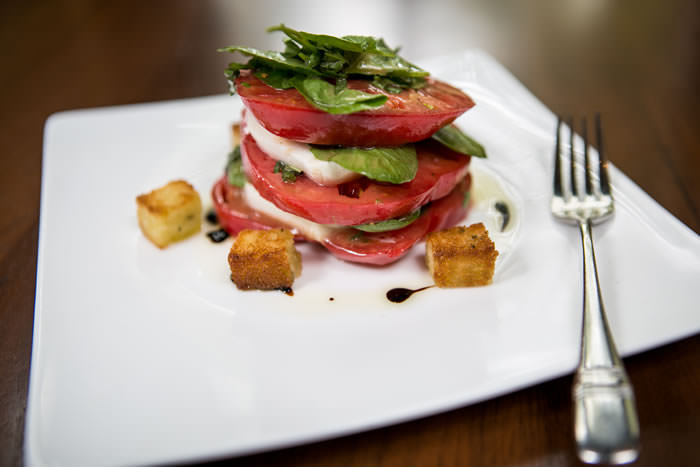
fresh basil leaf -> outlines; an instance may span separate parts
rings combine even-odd
[[[372,83],[376,86],[382,89],[387,92],[394,94],[400,93],[403,89],[403,87],[392,80],[386,77],[380,76],[374,76]]]
[[[376,49],[378,51],[388,55],[398,55],[398,53],[400,49],[400,47],[394,48],[396,49],[391,49],[386,43],[383,38],[379,38],[377,42]]]
[[[380,78],[387,79],[404,88],[419,89],[425,87],[427,83],[426,77],[404,77],[392,75],[393,76],[381,77]]]
[[[317,48],[310,42],[305,33],[286,27],[283,23],[277,26],[269,27],[265,32],[272,32],[279,31],[283,32],[291,39],[301,45],[302,49],[310,50],[313,51]]]
[[[382,106],[386,102],[387,96],[380,94],[371,94],[345,87],[338,91],[335,86],[324,79],[312,77],[296,77],[294,80],[295,87],[307,101],[317,108],[331,114],[346,114],[366,110],[374,109]]]
[[[293,183],[296,181],[296,177],[302,174],[302,171],[282,161],[278,160],[275,165],[273,169],[273,173],[280,173],[282,178],[283,182],[288,183]]]
[[[470,137],[463,133],[457,126],[451,124],[442,128],[432,135],[432,138],[451,149],[457,152],[475,157],[484,158],[488,157],[483,146]]]
[[[398,184],[410,181],[415,177],[418,166],[417,156],[415,146],[407,145],[396,147],[376,147],[372,148],[313,146],[309,148],[317,159],[334,162],[347,169],[363,175],[373,180]]]
[[[363,44],[343,38],[339,38],[334,36],[314,34],[295,30],[284,25],[284,24],[268,28],[267,32],[282,31],[289,37],[298,43],[304,48],[311,50],[315,50],[318,48],[325,48],[330,49],[335,48],[346,51],[355,52],[361,52],[366,49],[361,48]]]
[[[368,239],[362,231],[356,231],[349,237],[350,241],[357,242],[367,243]]]
[[[464,194],[462,202],[462,207],[465,208],[466,208],[470,200],[471,195],[471,191],[466,191]]]
[[[367,36],[350,35],[341,37],[346,41],[351,42],[357,44],[360,48],[358,52],[370,50],[377,50],[377,39],[371,36]]]
[[[366,52],[359,55],[344,71],[348,74],[357,74],[373,76],[378,75],[382,76],[387,75],[407,78],[426,77],[429,73],[412,64],[404,59],[396,55],[383,55],[375,53],[368,53]]]
[[[296,75],[285,70],[266,68],[257,68],[254,74],[267,85],[277,89],[288,89],[294,87],[294,79]]]
[[[243,187],[246,181],[246,177],[242,167],[242,163],[240,146],[238,144],[230,154],[229,152],[226,168],[227,179],[230,184],[239,187]]]
[[[289,38],[288,38],[283,41],[285,45],[285,50],[283,53],[283,55],[289,58],[293,58],[300,52],[303,50],[298,44]]]
[[[367,79],[375,78],[376,86],[390,93],[399,93],[404,89],[417,89],[425,86],[428,73],[397,55],[398,49],[391,49],[383,39],[366,36],[351,36],[337,37],[298,31],[281,24],[268,29],[268,31],[281,31],[287,36],[284,40],[285,48],[284,52],[267,51],[232,45],[218,50],[224,52],[238,52],[251,58],[244,64],[231,63],[226,71],[226,76],[230,82],[244,69],[255,69],[255,75],[269,85],[278,89],[296,88],[313,106],[332,114],[346,114],[381,107],[388,99],[384,96],[348,89],[344,82],[352,76]],[[336,83],[335,88],[326,80],[320,78],[327,78]]]
[[[352,228],[360,230],[364,232],[383,232],[400,229],[405,227],[417,220],[421,213],[421,209],[420,208],[404,216],[379,222],[356,225],[351,226]]]
[[[384,90],[385,91],[390,93],[397,94],[406,89],[419,89],[423,87],[427,84],[427,79],[419,77],[402,79],[398,77],[382,76],[375,75],[372,81],[373,85]]]
[[[310,67],[314,68],[318,66],[321,60],[321,54],[318,52],[312,52],[305,60],[305,64]]]
[[[234,78],[239,74],[241,69],[248,69],[251,67],[247,64],[243,64],[232,62],[234,63],[230,63],[225,71],[225,76],[230,80]]]
[[[238,52],[242,54],[254,58],[255,62],[247,64],[252,68],[257,64],[263,64],[273,68],[279,68],[301,73],[305,75],[310,74],[320,74],[299,59],[287,57],[280,52],[259,50],[251,48],[238,46],[229,46],[218,50],[226,52]]]
[[[340,78],[336,80],[335,86],[335,90],[336,94],[339,93],[346,88],[347,88],[347,80],[344,78]]]
[[[318,66],[320,70],[328,73],[337,74],[341,73],[343,68],[348,64],[347,60],[345,56],[340,53],[338,53],[331,51],[323,51],[322,57]]]

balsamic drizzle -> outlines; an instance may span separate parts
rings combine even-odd
[[[223,241],[229,237],[229,235],[227,231],[222,228],[217,230],[211,231],[206,234],[211,240],[211,241],[215,243],[219,243]]]
[[[218,225],[218,217],[215,210],[211,209],[206,215],[205,218],[207,222],[213,225]]]
[[[390,290],[385,294],[388,300],[394,303],[401,303],[408,299],[415,293],[434,287],[433,285],[429,285],[415,290],[404,288],[394,288]]]
[[[494,208],[502,215],[501,232],[505,231],[506,228],[510,221],[510,214],[508,206],[504,201],[498,201],[494,203]]]
[[[353,180],[337,185],[337,188],[339,195],[348,197],[358,199],[363,191],[366,190],[370,183],[369,178],[364,177],[357,179]]]

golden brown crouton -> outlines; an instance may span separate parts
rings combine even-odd
[[[160,248],[164,248],[170,244],[181,240],[199,231],[201,226],[202,210],[202,204],[199,194],[190,184],[183,180],[175,180],[146,194],[136,197],[138,222],[143,233],[150,241]]]
[[[495,259],[498,255],[485,227],[481,222],[467,227],[459,226],[429,234],[426,239],[426,263],[435,282],[438,287],[463,287],[487,285],[491,283],[494,272]]]
[[[231,248],[228,258],[231,274],[231,278],[238,288],[243,290],[256,289],[266,290],[291,288],[294,281],[301,273],[301,256],[294,246],[294,235],[288,230],[283,229],[267,230],[249,230],[245,229],[238,234]]]
[[[239,145],[240,145],[241,139],[240,128],[240,124],[236,123],[237,124],[232,124],[231,130],[232,144],[232,148],[234,148]]]

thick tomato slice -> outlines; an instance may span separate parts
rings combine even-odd
[[[385,94],[389,100],[381,107],[373,110],[341,115],[333,115],[317,109],[307,102],[296,89],[277,90],[265,84],[246,70],[235,81],[236,89],[244,103],[267,130],[279,136],[297,141],[318,144],[354,146],[394,146],[426,139],[439,129],[451,122],[474,105],[471,98],[458,89],[429,77],[427,86],[417,90],[405,90],[397,94],[388,93],[364,80],[348,80],[348,87],[375,94]]]
[[[428,205],[417,220],[405,227],[394,231],[378,233],[366,233],[348,227],[335,230],[320,243],[335,256],[347,261],[378,265],[384,265],[398,260],[414,245],[430,232],[451,226],[462,220],[466,215],[468,206],[465,202],[465,197],[468,192],[471,178],[468,176],[446,196]],[[244,229],[291,228],[273,219],[257,212],[246,204],[240,188],[229,185],[224,176],[213,186],[212,195],[215,209],[222,227],[234,235]],[[302,239],[295,230],[291,229],[296,235],[298,239]]]
[[[413,181],[397,185],[366,180],[366,185],[357,198],[339,195],[339,188],[322,186],[302,175],[293,183],[285,183],[279,173],[273,173],[276,161],[261,150],[251,135],[245,135],[241,144],[242,158],[247,177],[263,198],[267,199],[281,209],[314,222],[324,224],[355,225],[395,218],[413,211],[427,203],[447,195],[467,174],[470,157],[455,152],[431,140],[417,143],[418,171]]]
[[[295,240],[303,240],[297,229],[251,208],[247,203],[244,197],[241,189],[228,183],[226,176],[224,176],[213,185],[211,194],[215,211],[217,215],[219,223],[227,232],[234,235],[244,229],[263,230],[278,228],[284,228],[290,230],[295,236]]]
[[[336,230],[322,243],[332,254],[341,259],[354,262],[379,265],[387,264],[397,260],[407,253],[409,249],[429,233],[438,230],[454,225],[466,217],[468,205],[465,201],[469,189],[471,177],[467,177],[446,196],[429,204],[418,219],[404,228],[393,231],[378,233],[371,233],[359,232],[355,229],[345,228]]]

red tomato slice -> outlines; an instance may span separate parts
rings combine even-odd
[[[402,229],[387,232],[375,233],[359,232],[355,229],[345,228],[335,231],[323,244],[332,254],[341,259],[353,262],[380,265],[391,263],[397,260],[407,253],[409,249],[429,233],[438,230],[454,225],[466,217],[468,205],[465,201],[465,197],[468,192],[471,178],[467,177],[446,196],[429,204],[418,219]]]
[[[276,161],[261,150],[251,135],[245,135],[241,144],[242,160],[248,179],[262,196],[283,210],[321,224],[355,225],[386,220],[407,214],[429,202],[446,196],[467,174],[470,157],[457,153],[430,139],[416,144],[418,163],[418,172],[412,181],[398,185],[369,181],[357,199],[339,195],[338,188],[319,185],[305,176],[298,177],[294,183],[284,183],[279,173],[273,173]]]
[[[464,201],[470,187],[471,179],[468,175],[449,194],[426,207],[418,219],[402,229],[388,232],[374,233],[361,232],[348,227],[336,230],[322,243],[332,254],[341,259],[353,262],[378,265],[388,264],[399,259],[414,245],[430,232],[451,226],[462,220],[467,214],[468,206]],[[244,229],[266,229],[284,227],[289,227],[250,208],[242,197],[240,188],[229,185],[224,176],[213,186],[212,195],[215,209],[222,227],[234,235]],[[297,239],[301,239],[296,231],[291,229],[297,235]]]
[[[211,195],[219,223],[225,230],[232,234],[236,234],[244,229],[265,230],[275,228],[284,228],[293,232],[297,240],[303,240],[303,238],[296,229],[255,210],[248,205],[243,196],[241,189],[228,183],[226,176],[224,176],[213,186]]]
[[[306,101],[296,89],[277,90],[265,84],[245,70],[235,81],[236,89],[244,103],[267,130],[279,136],[297,141],[318,144],[354,146],[394,146],[426,139],[439,129],[451,122],[474,105],[471,98],[458,89],[429,77],[427,86],[417,90],[405,90],[398,94],[391,94],[373,85],[368,80],[348,80],[348,87],[374,94],[384,94],[389,99],[383,106],[375,110],[339,115],[332,115],[314,107]]]

